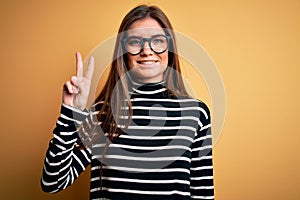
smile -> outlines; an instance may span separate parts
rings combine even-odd
[[[150,65],[154,64],[158,62],[158,60],[140,60],[136,62],[139,64],[146,65]]]

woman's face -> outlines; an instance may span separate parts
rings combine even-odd
[[[152,83],[159,82],[163,80],[163,74],[167,67],[168,63],[168,50],[162,53],[158,54],[153,51],[150,47],[148,42],[144,40],[144,45],[140,53],[134,55],[127,53],[127,57],[128,65],[130,71],[133,75],[136,81],[143,83]],[[138,20],[133,23],[129,28],[128,33],[128,37],[135,36],[145,38],[150,38],[156,35],[166,35],[163,29],[158,22],[154,19],[150,18],[145,18],[147,19]]]

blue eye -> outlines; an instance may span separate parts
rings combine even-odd
[[[141,41],[139,39],[133,38],[132,39],[128,39],[127,44],[127,45],[134,46],[140,46],[141,45]]]
[[[162,43],[166,42],[162,39],[155,39],[154,38],[153,43],[157,44],[158,43]]]

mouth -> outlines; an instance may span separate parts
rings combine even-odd
[[[141,65],[152,65],[158,62],[158,60],[138,60],[137,63]]]

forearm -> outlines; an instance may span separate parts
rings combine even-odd
[[[208,125],[198,133],[198,137],[194,141],[194,146],[192,152],[191,175],[191,189],[192,199],[214,199],[214,193],[213,170],[212,147],[212,139],[210,125]]]
[[[78,128],[82,122],[88,114],[86,111],[82,112],[78,110],[68,106],[62,104],[61,110],[61,114],[57,121],[56,127],[53,131],[54,135],[49,144],[44,163],[43,173],[41,181],[42,190],[46,192],[54,193],[66,188],[67,186],[71,185],[90,162],[90,158],[88,149],[80,149],[74,147],[78,141]]]
[[[210,112],[208,108],[204,103],[199,103],[200,110],[199,115],[199,119],[197,131],[192,146],[191,170],[190,168],[191,178],[190,188],[191,192],[191,199],[214,199],[214,188],[213,165],[213,159],[212,152],[213,154],[212,140],[211,125],[211,121]]]

